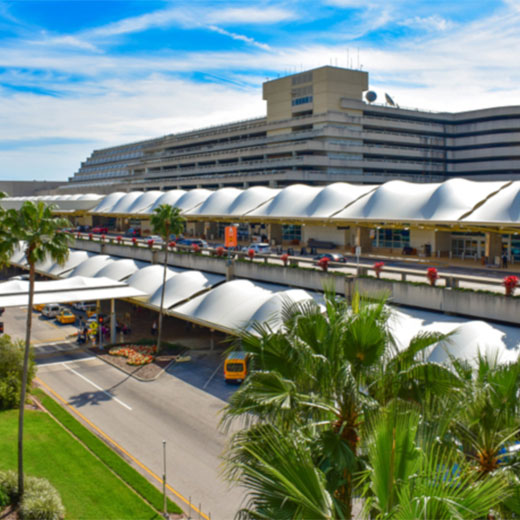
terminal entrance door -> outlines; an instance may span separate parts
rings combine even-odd
[[[458,236],[452,238],[452,245],[451,249],[453,256],[463,258],[479,258],[485,254],[485,236]]]

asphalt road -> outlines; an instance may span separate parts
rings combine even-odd
[[[167,467],[168,483],[183,496],[197,506],[201,504],[202,511],[213,519],[227,520],[232,518],[240,506],[244,494],[237,488],[230,489],[220,476],[221,464],[220,456],[224,449],[227,436],[219,429],[220,411],[224,405],[224,401],[170,374],[164,374],[156,382],[142,383],[126,375],[96,358],[84,358],[65,362],[43,364],[38,367],[38,377],[123,448],[157,475],[163,475],[162,440],[167,441]],[[178,497],[172,496],[186,510],[186,504]],[[192,512],[193,518],[198,518],[197,513]]]

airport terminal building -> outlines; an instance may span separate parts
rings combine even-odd
[[[367,93],[369,87],[368,72],[325,66],[265,82],[262,93],[268,109],[265,117],[217,126],[94,151],[65,186],[60,187],[59,193],[110,193],[115,191],[150,190],[267,186],[278,188],[297,183],[318,186],[339,182],[378,184],[394,179],[416,182],[440,182],[456,177],[474,180],[520,180],[520,106],[498,107],[455,113],[438,113],[400,108],[388,96],[384,105]]]

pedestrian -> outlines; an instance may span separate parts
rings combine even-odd
[[[157,323],[155,319],[152,325],[151,332],[152,336],[156,336],[157,330]]]
[[[504,252],[502,258],[502,266],[503,268],[507,268],[508,266],[508,260],[506,252]]]

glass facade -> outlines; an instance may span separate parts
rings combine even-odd
[[[301,225],[282,225],[282,239],[285,241],[301,240]]]
[[[374,237],[372,244],[374,248],[394,248],[401,249],[410,244],[410,233],[408,229],[389,229],[381,228],[375,230]]]

